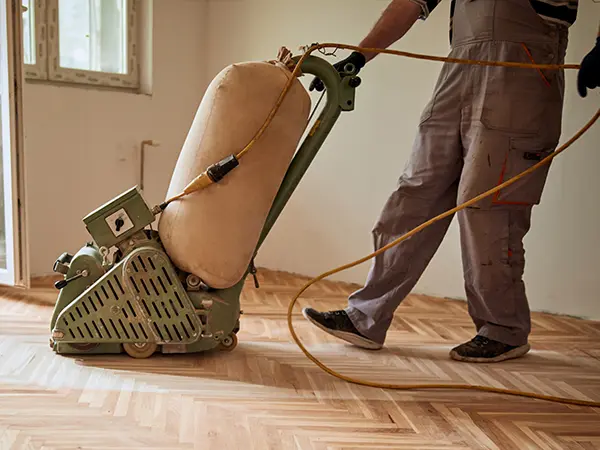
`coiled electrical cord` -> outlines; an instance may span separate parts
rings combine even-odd
[[[287,315],[288,327],[294,341],[307,358],[328,374],[348,382],[365,386],[387,389],[400,390],[435,389],[450,389],[473,390],[517,396],[539,399],[553,402],[600,408],[600,402],[564,398],[520,391],[483,386],[459,384],[398,384],[378,383],[346,376],[328,367],[308,351],[298,337],[293,327],[292,320],[293,309],[300,296],[313,284],[332,275],[356,266],[386,251],[438,221],[443,219],[483,199],[508,186],[547,163],[564,151],[585,133],[600,118],[600,108],[589,122],[567,142],[550,155],[525,171],[501,184],[431,219],[369,255],[355,261],[331,270],[320,275],[307,282],[294,297],[289,305]]]

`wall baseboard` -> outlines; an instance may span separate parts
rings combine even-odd
[[[54,283],[62,278],[61,276],[53,275],[49,275],[45,276],[40,276],[32,277],[31,282],[31,288],[27,289],[19,287],[5,286],[0,286],[0,296],[9,299],[50,306],[54,306],[58,297],[58,290],[54,287]]]

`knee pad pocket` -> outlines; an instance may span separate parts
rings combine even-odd
[[[546,162],[508,186],[496,192],[492,197],[492,204],[499,205],[505,204],[510,205],[535,205],[540,203],[543,190],[545,186],[551,163]],[[498,184],[501,184],[529,170],[546,158],[555,150],[539,144],[534,140],[524,138],[511,138]]]

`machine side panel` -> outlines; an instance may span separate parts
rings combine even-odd
[[[58,318],[53,334],[56,342],[67,343],[108,343],[113,342],[128,343],[187,344],[197,341],[202,333],[202,324],[173,267],[164,252],[150,247],[141,247],[133,252],[64,309]]]
[[[70,264],[68,271],[65,276],[66,279],[73,277],[78,273],[84,271],[88,271],[88,276],[76,279],[60,290],[50,323],[50,331],[54,328],[60,313],[67,306],[92,284],[99,279],[105,274],[105,269],[102,265],[102,256],[96,248],[91,246],[85,246],[74,256]]]

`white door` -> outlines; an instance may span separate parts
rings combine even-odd
[[[1,142],[0,163],[0,284],[29,287],[29,277],[26,239],[24,190],[22,86],[23,86],[22,67],[23,42],[22,35],[22,11],[21,0],[0,0],[0,123]]]

